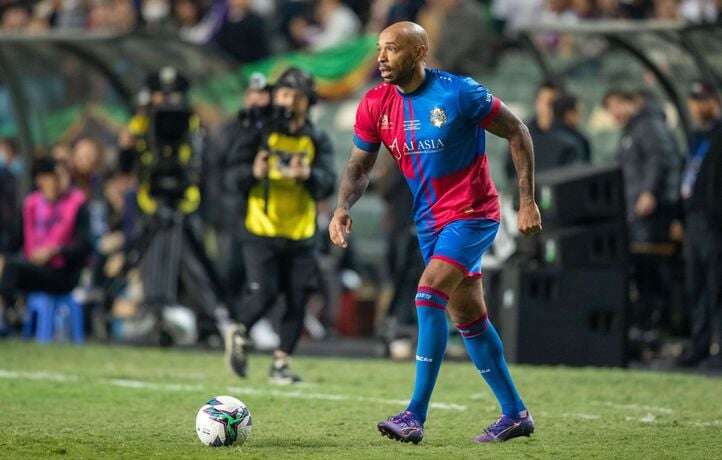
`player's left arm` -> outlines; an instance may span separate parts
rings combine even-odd
[[[537,233],[542,230],[540,212],[535,201],[534,188],[534,155],[532,139],[527,126],[501,101],[499,108],[493,119],[485,126],[486,130],[500,137],[507,139],[516,173],[520,200],[519,212],[517,218],[519,231],[526,235]]]

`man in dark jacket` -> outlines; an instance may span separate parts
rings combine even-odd
[[[534,144],[535,154],[535,171],[540,172],[584,161],[583,146],[571,135],[561,128],[559,121],[555,119],[554,106],[556,102],[562,95],[561,88],[553,82],[548,81],[542,83],[537,90],[535,100],[535,116],[526,123]],[[506,161],[506,172],[508,180],[513,180],[516,174],[510,154]]]
[[[591,163],[591,145],[588,138],[580,131],[579,127],[581,123],[581,110],[578,98],[570,94],[563,94],[556,99],[553,105],[554,119],[554,126],[561,131],[576,141],[579,146],[581,154],[575,160],[580,162],[587,163]]]
[[[0,166],[0,256],[9,252],[17,246],[21,236],[20,221],[20,209],[18,196],[20,184],[13,173],[9,169],[4,166]]]
[[[694,366],[709,357],[712,346],[715,315],[722,315],[722,203],[722,124],[720,101],[712,85],[705,82],[695,82],[689,95],[688,106],[693,119],[697,125],[686,160],[681,185],[681,195],[685,217],[684,247],[687,293],[691,308],[692,348],[680,358],[679,365]],[[720,367],[721,363],[719,352],[708,361],[714,367]]]
[[[678,194],[678,148],[673,134],[667,126],[663,115],[651,101],[645,99],[641,94],[622,90],[611,90],[605,95],[603,102],[606,109],[623,129],[617,153],[617,159],[623,172],[628,230],[633,260],[634,283],[639,293],[639,301],[632,314],[631,325],[642,330],[652,330],[668,299],[665,293],[663,275],[658,258],[664,251],[665,243],[669,244],[669,231]]]
[[[247,279],[246,291],[238,313],[241,322],[247,331],[271,309],[280,293],[285,294],[286,310],[281,320],[280,330],[281,344],[275,352],[270,374],[273,383],[296,383],[301,379],[289,369],[289,356],[294,352],[302,331],[308,297],[316,285],[315,239],[317,211],[315,202],[331,196],[335,182],[332,146],[327,136],[309,121],[309,109],[316,99],[313,77],[296,68],[290,68],[281,75],[274,86],[272,94],[272,113],[262,127],[248,126],[236,146],[241,163],[235,172],[232,180],[245,197],[243,217],[239,223],[245,234],[242,250]],[[240,374],[246,374],[245,364],[236,370]],[[238,336],[237,340],[245,342],[247,338]]]

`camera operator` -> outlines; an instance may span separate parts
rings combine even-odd
[[[173,68],[166,67],[148,77],[146,84],[150,93],[147,107],[141,108],[131,122],[130,129],[134,144],[128,148],[134,149],[139,159],[139,180],[136,203],[140,213],[140,231],[135,233],[130,249],[141,261],[144,301],[153,313],[159,313],[165,307],[178,304],[179,288],[191,299],[192,306],[214,321],[226,344],[226,357],[232,369],[236,367],[232,364],[241,350],[234,350],[232,336],[240,331],[231,321],[228,310],[222,301],[222,290],[214,269],[204,250],[202,238],[203,223],[199,215],[202,197],[201,188],[201,175],[206,144],[199,118],[190,108],[187,97],[189,82]]]
[[[317,282],[317,270],[315,254],[317,202],[332,194],[335,181],[332,146],[326,134],[313,125],[309,119],[309,110],[316,100],[313,77],[296,68],[289,68],[279,78],[273,88],[271,109],[252,123],[245,123],[244,136],[237,146],[237,155],[242,161],[231,180],[245,197],[245,209],[240,224],[244,233],[242,252],[247,278],[245,294],[238,312],[241,322],[247,331],[271,309],[280,293],[284,293],[287,306],[280,323],[280,346],[275,352],[270,374],[273,383],[295,383],[302,380],[289,369],[289,356],[294,352],[302,331],[307,301]],[[246,360],[235,372],[246,374]],[[246,348],[247,340],[244,336],[242,347]]]

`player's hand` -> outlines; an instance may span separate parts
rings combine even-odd
[[[656,208],[656,200],[653,194],[648,191],[643,191],[639,196],[635,204],[635,213],[640,217],[648,217],[653,213]]]
[[[351,233],[352,225],[352,219],[348,213],[348,210],[341,208],[337,208],[329,225],[329,232],[330,238],[333,244],[339,247],[345,248],[349,245],[345,236]]]
[[[267,177],[269,168],[268,160],[269,156],[268,152],[264,150],[260,150],[257,154],[254,160],[252,172],[254,177],[259,180]]]
[[[518,212],[517,219],[518,230],[524,235],[529,235],[541,232],[542,229],[540,212],[535,201],[529,201],[529,202],[521,204]]]

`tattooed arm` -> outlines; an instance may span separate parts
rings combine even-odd
[[[485,129],[498,136],[508,140],[514,166],[517,174],[520,202],[519,212],[517,217],[519,230],[523,235],[532,234],[541,231],[541,217],[534,196],[534,156],[532,140],[528,130],[524,123],[509,110],[507,106],[502,103],[496,116]]]
[[[349,214],[349,210],[353,205],[364,193],[369,183],[369,174],[378,156],[377,152],[367,152],[353,147],[345,169],[343,173],[339,190],[337,206],[330,224],[329,225],[329,232],[331,240],[335,245],[342,247],[347,247],[346,235],[351,232],[352,220]]]

